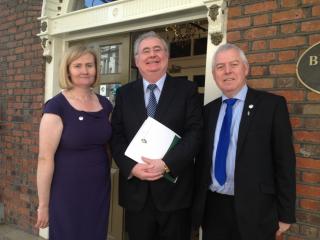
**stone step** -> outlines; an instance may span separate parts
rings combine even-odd
[[[35,236],[17,229],[12,226],[8,225],[0,224],[0,240],[44,240],[43,238]]]

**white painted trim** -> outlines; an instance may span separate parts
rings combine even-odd
[[[45,239],[49,239],[49,233],[48,235],[49,230],[48,226],[47,228],[41,229],[39,229],[39,236]]]
[[[206,62],[205,85],[204,100],[204,104],[206,104],[218,97],[221,96],[221,91],[217,86],[212,75],[212,59],[215,52],[219,45],[226,43],[227,27],[226,28],[227,20],[227,12],[228,14],[227,4],[225,0],[216,0],[212,1],[205,1],[208,7],[212,5],[212,4],[216,4],[220,6],[219,13],[217,20],[213,22],[208,15],[208,32],[207,49]],[[211,43],[211,33],[215,32],[222,32],[223,36],[222,42],[217,46]]]
[[[113,2],[95,7],[85,9],[55,16],[48,16],[48,33],[52,36],[59,34],[70,33],[76,31],[101,27],[105,27],[106,28],[113,24],[117,24],[121,23],[126,25],[126,23],[141,21],[143,19],[152,18],[157,20],[163,18],[161,15],[167,15],[163,17],[171,15],[177,17],[183,12],[190,12],[191,16],[196,12],[200,11],[203,13],[202,17],[206,17],[206,6],[204,5],[202,0],[163,0],[159,1],[141,0],[121,0],[119,1]],[[41,21],[46,15],[42,15]],[[41,37],[42,33],[39,34]]]

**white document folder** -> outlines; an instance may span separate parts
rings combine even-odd
[[[125,155],[130,158],[139,163],[144,163],[141,158],[142,156],[147,158],[154,159],[162,159],[169,150],[180,141],[181,137],[173,131],[161,123],[154,119],[149,116],[144,122],[138,131],[125,151]]]

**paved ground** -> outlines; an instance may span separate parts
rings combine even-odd
[[[0,224],[0,240],[44,240],[43,238],[34,236],[34,235],[29,234],[15,228],[11,226],[7,225]]]

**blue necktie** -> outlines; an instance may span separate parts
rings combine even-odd
[[[157,87],[157,85],[155,84],[149,84],[147,87],[150,91],[149,101],[147,105],[147,112],[148,116],[153,117],[154,117],[157,105],[156,97],[155,96],[154,91]]]
[[[230,130],[232,119],[232,108],[235,103],[237,99],[230,98],[223,101],[227,104],[225,115],[223,120],[219,137],[218,146],[217,146],[215,162],[215,172],[214,170],[215,177],[218,182],[221,186],[223,186],[226,180],[226,161],[230,140]]]

